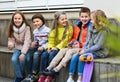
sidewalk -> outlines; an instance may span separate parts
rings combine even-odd
[[[0,82],[14,82],[14,80],[12,79],[1,77],[0,78]]]

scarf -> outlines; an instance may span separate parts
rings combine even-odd
[[[19,33],[23,32],[26,26],[26,24],[24,22],[23,25],[19,28],[18,28],[15,26],[13,26],[13,28],[14,32]]]

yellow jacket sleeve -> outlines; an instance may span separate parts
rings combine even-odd
[[[66,34],[66,36],[64,40],[63,41],[62,39],[60,43],[55,46],[60,49],[65,48],[71,39],[73,35],[73,30],[72,26],[70,26]]]
[[[55,36],[55,30],[51,30],[50,34],[49,35],[48,42],[48,46],[46,47],[50,48],[55,47],[55,38],[54,40]]]

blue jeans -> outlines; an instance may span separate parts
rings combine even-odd
[[[44,51],[40,51],[36,50],[38,51],[34,52],[33,57],[33,62],[32,71],[39,72],[40,70],[39,71],[40,65],[40,58],[42,54]]]
[[[27,74],[32,74],[33,71],[37,72],[35,73],[39,72],[40,58],[41,55],[43,51],[38,51],[37,49],[39,48],[35,48],[33,49],[29,49],[28,53],[26,54],[26,58],[27,70]]]
[[[23,61],[20,62],[19,59],[20,54],[21,56],[21,50],[15,49],[13,55],[12,54],[12,59],[11,60],[16,74],[16,77],[21,78],[23,78],[24,70],[25,63],[25,59],[24,57]]]
[[[27,73],[28,74],[32,74],[32,68],[33,58],[33,54],[35,51],[35,49],[29,49],[27,54],[25,55],[26,61],[26,65],[27,71],[26,69]]]
[[[78,74],[80,77],[83,73],[85,63],[79,60],[80,56],[79,54],[74,54],[71,60],[70,64],[70,68],[69,73],[70,75],[74,75],[76,70],[78,64]],[[87,52],[86,54],[83,54],[82,57],[84,55],[86,58],[88,56]],[[94,59],[96,56],[94,53],[93,55]]]
[[[49,64],[59,51],[60,50],[54,50],[49,53],[46,51],[42,53],[41,58],[41,71],[45,70]]]

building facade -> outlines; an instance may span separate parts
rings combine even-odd
[[[52,20],[54,16],[54,12],[57,11],[66,11],[67,13],[68,18],[74,21],[75,19],[79,20],[79,11],[80,7],[85,6],[89,7],[91,10],[100,9],[104,10],[108,17],[112,18],[116,16],[118,16],[119,18],[120,12],[119,3],[120,1],[119,0],[113,1],[115,0],[74,0],[76,1],[72,0],[0,0],[0,46],[7,46],[7,38],[6,33],[8,28],[7,28],[13,12],[16,12],[14,11],[18,10],[22,11],[28,20],[30,21],[32,16],[34,15],[32,14],[38,13],[42,13],[42,14],[45,18],[47,22],[47,23],[50,27],[51,21]]]

